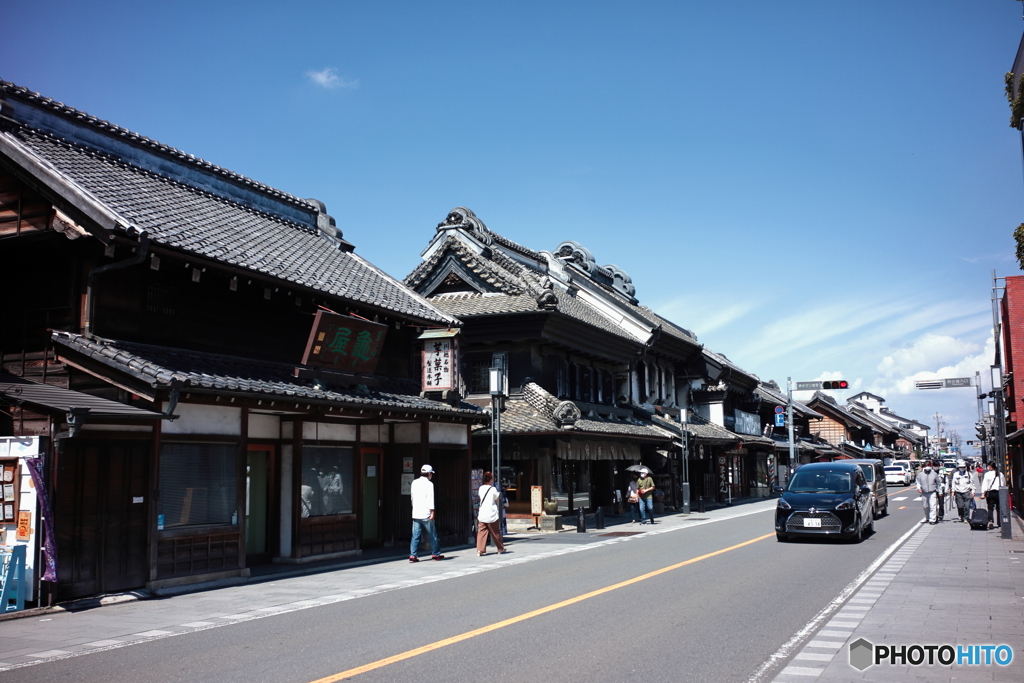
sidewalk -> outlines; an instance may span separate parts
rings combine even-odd
[[[383,549],[374,552],[400,552],[400,556],[364,558],[344,566],[316,567],[279,566],[282,572],[306,572],[302,575],[269,574],[243,584],[103,606],[81,611],[56,611],[0,622],[0,671],[138,643],[319,606],[486,571],[661,534],[775,508],[775,500],[764,501],[714,510],[701,514],[669,514],[659,517],[656,526],[630,525],[628,517],[608,519],[605,530],[591,530],[584,534],[574,532],[513,534],[506,537],[507,555],[497,555],[492,548],[487,556],[477,557],[474,545],[443,549],[446,560],[436,562],[426,559],[414,564],[408,562],[407,549]]]
[[[1024,525],[1016,514],[1010,514],[1014,538],[1003,541],[998,530],[972,530],[968,524],[951,521],[955,515],[936,525],[920,525],[912,534],[812,637],[774,680],[778,683],[822,681],[1024,681]],[[944,666],[938,663],[915,666],[898,662],[869,665],[862,673],[850,665],[850,645],[864,638],[870,645],[862,645],[861,652],[872,662],[870,644],[887,646],[938,645],[965,646],[972,645],[1008,645],[1012,650],[1012,663],[1006,666],[963,663]]]

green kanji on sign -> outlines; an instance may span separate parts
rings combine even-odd
[[[387,326],[353,317],[336,314],[321,310],[317,313],[302,361],[304,365],[316,366],[361,374],[372,374],[379,359],[387,333]]]

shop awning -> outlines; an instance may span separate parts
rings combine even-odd
[[[169,417],[156,412],[132,406],[115,401],[52,385],[35,382],[7,373],[0,373],[0,401],[12,405],[26,405],[32,410],[47,413],[56,413],[76,417],[71,421],[94,420],[101,417],[104,421],[121,420],[144,420],[165,419]]]

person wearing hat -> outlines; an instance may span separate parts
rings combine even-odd
[[[951,488],[959,514],[959,522],[966,522],[969,511],[970,501],[973,499],[975,490],[972,473],[967,470],[967,466],[965,460],[959,460],[957,464],[957,471],[953,474]]]
[[[654,524],[653,505],[653,496],[655,488],[654,480],[650,475],[650,470],[645,467],[640,470],[640,478],[637,484],[638,490],[641,524]]]
[[[412,483],[410,488],[412,509],[412,538],[410,546],[409,562],[418,562],[418,547],[421,534],[425,531],[431,540],[432,560],[442,560],[444,556],[440,554],[440,545],[435,524],[434,490],[431,478],[435,470],[428,464],[424,464],[421,468],[421,476]]]
[[[934,464],[932,461],[926,461],[922,470],[917,476],[916,481],[916,486],[921,498],[925,516],[921,524],[937,524],[936,496],[936,492],[938,480],[938,473],[932,469]]]

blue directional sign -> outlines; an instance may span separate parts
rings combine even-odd
[[[781,414],[775,414],[775,427],[785,427],[785,415]]]

